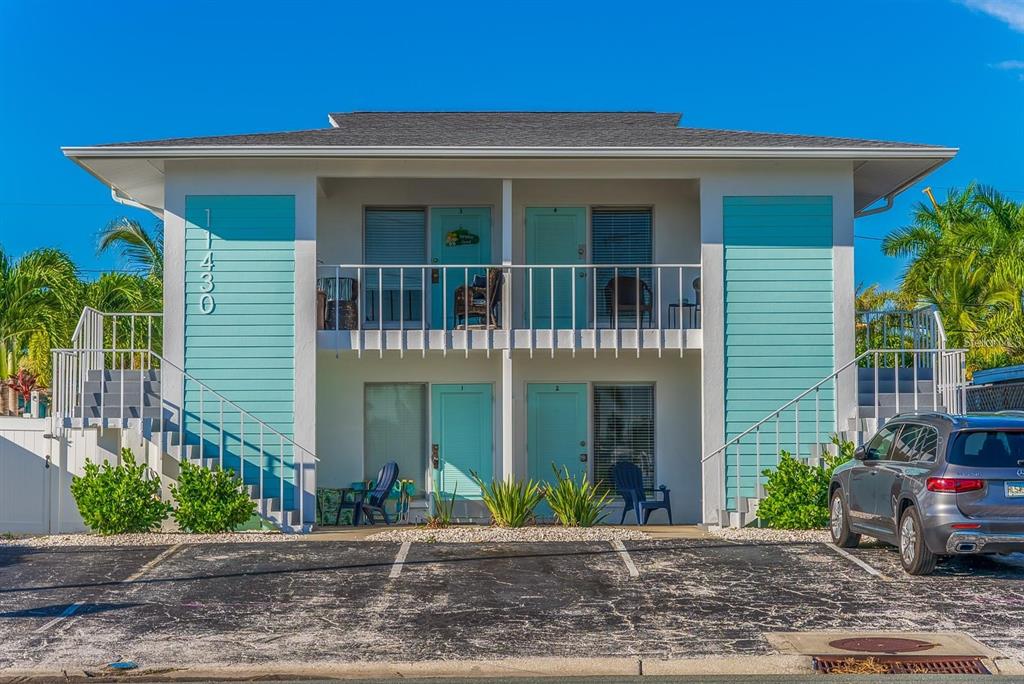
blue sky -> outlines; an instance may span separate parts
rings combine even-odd
[[[359,109],[640,109],[683,112],[685,125],[890,139],[961,147],[960,156],[926,181],[939,193],[977,178],[1024,201],[1024,0],[803,2],[537,3],[471,3],[191,2],[54,2],[0,0],[0,245],[15,255],[45,244],[65,248],[85,270],[116,267],[115,259],[95,257],[95,232],[110,219],[127,213],[150,223],[153,217],[113,204],[106,189],[59,153],[60,146],[167,137],[326,127],[326,112]],[[893,211],[857,221],[857,279],[894,285],[903,265],[880,255],[877,238],[908,221],[912,205],[923,198],[918,185],[899,198]]]

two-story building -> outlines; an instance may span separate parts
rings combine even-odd
[[[394,460],[421,493],[436,487],[459,498],[461,516],[483,516],[472,476],[552,478],[552,466],[607,481],[614,462],[627,459],[640,466],[647,484],[671,488],[675,522],[716,522],[734,504],[727,493],[757,486],[753,464],[703,457],[854,357],[854,219],[890,207],[893,197],[954,156],[954,148],[830,137],[697,129],[679,125],[679,115],[641,112],[533,112],[409,113],[357,112],[330,115],[328,128],[304,131],[182,139],[65,148],[64,153],[109,187],[118,201],[150,210],[165,222],[165,287],[160,414],[183,444],[193,444],[243,472],[258,498],[280,491],[279,510],[296,510],[310,524],[316,486],[342,487],[372,477],[384,462]],[[818,420],[835,425],[856,403],[855,389],[834,389],[814,399]]]

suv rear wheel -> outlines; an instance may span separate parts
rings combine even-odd
[[[832,496],[830,507],[830,530],[833,543],[837,546],[844,548],[855,548],[860,542],[862,536],[850,530],[846,505],[842,490],[837,488]]]
[[[914,506],[908,506],[901,515],[899,526],[899,548],[901,563],[907,573],[913,575],[924,575],[929,574],[935,569],[938,557],[928,549],[925,543],[920,518]]]

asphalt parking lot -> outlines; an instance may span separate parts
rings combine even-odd
[[[608,543],[432,544],[308,541],[268,544],[183,545],[178,547],[37,549],[0,546],[0,669],[91,667],[126,658],[148,667],[247,665],[436,659],[485,659],[523,656],[679,658],[771,654],[764,632],[812,630],[963,631],[1012,658],[1024,659],[1024,556],[966,559],[943,563],[933,577],[904,576],[894,549],[877,545],[852,551],[859,564],[823,544],[748,544],[714,540],[625,541],[624,551]]]

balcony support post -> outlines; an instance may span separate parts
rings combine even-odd
[[[511,280],[512,270],[512,225],[513,221],[512,198],[512,181],[504,178],[502,185],[501,227],[502,231],[502,263],[507,275],[503,284],[504,290],[501,309],[502,326],[508,339],[502,353],[501,418],[501,470],[503,479],[510,479],[514,477],[513,448],[513,372],[511,351],[512,343],[512,328],[511,324],[512,312],[511,300],[512,286]]]

